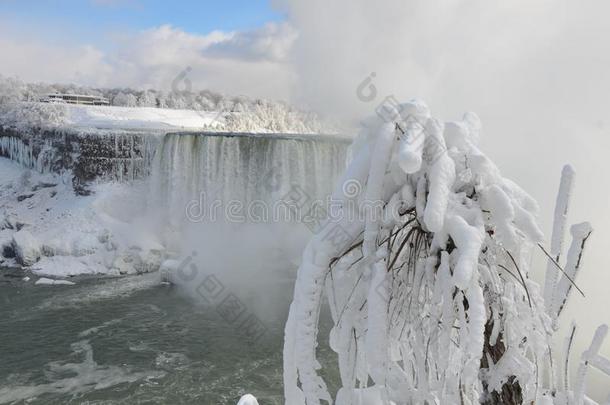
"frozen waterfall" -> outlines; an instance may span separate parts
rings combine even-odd
[[[152,170],[152,192],[157,206],[170,215],[170,222],[178,227],[186,217],[197,222],[206,222],[205,215],[211,215],[211,207],[220,211],[246,209],[251,205],[268,208],[290,192],[292,187],[297,187],[306,199],[324,201],[331,192],[336,180],[345,168],[348,144],[345,139],[327,136],[312,136],[240,134],[207,134],[178,133],[166,135],[157,149]]]

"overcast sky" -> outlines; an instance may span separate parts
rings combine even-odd
[[[477,111],[483,122],[482,146],[507,175],[525,188],[542,204],[541,223],[549,235],[554,199],[562,165],[570,162],[578,173],[571,222],[590,220],[595,228],[579,281],[588,298],[574,297],[563,320],[577,319],[581,325],[579,349],[585,348],[597,323],[609,322],[610,271],[605,254],[610,250],[610,23],[610,3],[606,0],[526,0],[500,1],[476,0],[405,1],[327,0],[227,1],[200,1],[172,2],[133,0],[56,1],[0,0],[0,75],[17,75],[27,81],[72,82],[89,85],[169,88],[173,79],[189,65],[194,89],[208,88],[228,93],[284,99],[307,106],[328,115],[354,119],[370,114],[387,94],[404,100],[416,96],[427,101],[435,115],[445,120],[458,119],[464,111]],[[356,87],[373,72],[378,96],[369,103],[356,98]],[[609,382],[599,375],[594,378],[598,385]],[[608,344],[603,350],[610,355]]]

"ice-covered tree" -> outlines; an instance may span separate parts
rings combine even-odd
[[[138,101],[135,95],[130,93],[119,92],[112,100],[112,104],[117,106],[132,107],[136,107],[138,103]]]
[[[143,92],[142,93],[138,99],[138,103],[137,101],[138,106],[143,107],[156,107],[157,105],[157,100],[155,94],[151,91],[147,90]]]
[[[15,78],[5,77],[0,75],[0,107],[7,104],[22,101],[24,97],[24,87],[23,83],[19,80]]]
[[[601,327],[590,349],[583,357],[578,381],[570,386],[567,376],[568,348],[561,357],[551,346],[558,316],[570,291],[574,289],[574,278],[582,263],[582,253],[592,228],[586,223],[572,227],[573,242],[564,265],[560,264],[571,169],[564,170],[549,258],[550,279],[545,294],[529,276],[531,256],[535,249],[546,253],[543,234],[537,225],[538,205],[522,188],[502,176],[496,165],[477,147],[481,123],[475,114],[468,112],[460,122],[442,122],[432,117],[426,105],[418,100],[403,104],[385,104],[378,115],[367,122],[354,147],[353,159],[331,201],[329,216],[306,246],[285,331],[284,378],[287,405],[334,403],[339,405],[416,404],[568,404],[585,402],[584,375],[590,363],[610,374],[610,362],[597,353],[607,330]],[[328,300],[334,324],[329,337],[330,346],[338,355],[341,386],[334,399],[320,373],[316,353],[320,309],[324,295]]]

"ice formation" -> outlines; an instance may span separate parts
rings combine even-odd
[[[544,293],[528,275],[532,250],[544,248],[543,235],[537,224],[538,205],[524,190],[502,176],[498,168],[477,147],[481,123],[474,113],[467,113],[461,121],[444,123],[432,117],[423,102],[413,100],[369,121],[355,143],[354,158],[332,197],[335,212],[311,239],[303,255],[285,332],[284,359],[284,386],[287,405],[333,403],[333,397],[321,375],[316,355],[319,315],[324,295],[328,298],[334,326],[330,334],[330,346],[338,355],[341,386],[335,397],[336,405],[407,404],[541,403],[546,404],[592,403],[585,395],[583,376],[571,387],[565,378],[554,372],[558,363],[568,364],[569,343],[562,360],[552,346],[556,320],[573,285],[591,229],[587,223],[572,227],[573,242],[564,267],[560,263],[566,215],[573,173],[569,167],[564,170],[555,218],[556,222],[549,258],[549,276]],[[607,330],[603,326],[581,361],[581,376],[590,364],[608,373],[609,361],[597,353]],[[361,184],[361,193],[345,193],[347,184]],[[550,380],[545,377],[544,369],[552,370]]]

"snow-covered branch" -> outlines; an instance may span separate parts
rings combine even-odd
[[[337,352],[342,385],[336,396],[337,405],[434,403],[457,404],[566,403],[569,387],[560,392],[545,384],[542,366],[548,361],[554,329],[540,287],[528,277],[531,251],[544,240],[537,223],[538,207],[534,200],[514,183],[503,177],[497,167],[476,147],[481,123],[473,113],[467,113],[461,121],[444,123],[432,117],[427,107],[420,100],[402,104],[392,120],[377,118],[369,120],[356,142],[355,157],[332,197],[344,211],[328,220],[307,246],[299,272],[286,329],[284,356],[286,400],[290,405],[332,403],[332,396],[319,373],[320,365],[316,359],[319,315],[324,293],[328,296],[334,326],[330,335],[330,347]],[[564,277],[557,282],[556,297],[567,297],[572,284],[568,282],[580,269],[583,246],[591,230],[586,224],[572,227],[574,239]],[[572,173],[567,167],[560,192],[552,250],[553,258],[559,260]],[[362,185],[359,195],[345,194],[345,182],[357,182]],[[367,217],[371,205],[384,207],[381,217]],[[350,208],[365,215],[345,215]],[[603,370],[607,362],[595,358]]]

